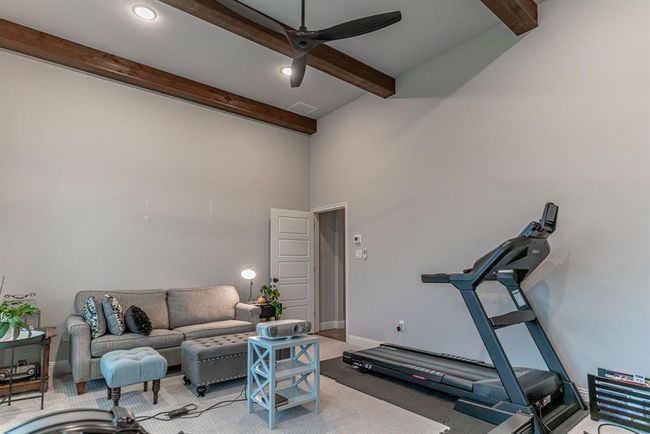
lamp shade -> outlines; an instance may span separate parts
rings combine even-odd
[[[256,277],[256,273],[252,268],[250,265],[249,267],[248,267],[241,271],[241,277],[245,279],[250,280],[254,279]]]

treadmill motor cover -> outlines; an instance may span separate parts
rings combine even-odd
[[[526,394],[529,401],[532,403],[536,402],[545,397],[554,393],[559,390],[561,386],[561,382],[557,374],[547,371],[525,368],[514,368],[518,380]],[[507,401],[509,400],[505,390],[502,385],[500,379],[498,378],[476,381],[473,385],[473,392],[500,401]]]

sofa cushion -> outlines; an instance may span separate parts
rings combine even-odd
[[[88,297],[92,295],[99,301],[103,299],[104,295],[111,295],[117,298],[122,306],[127,307],[133,305],[139,306],[147,313],[154,329],[169,329],[169,317],[165,290],[130,290],[108,291],[81,291],[76,294],[74,305],[76,315],[83,315],[83,303]]]
[[[169,313],[169,328],[174,329],[185,326],[190,325],[207,323],[224,320],[231,320],[235,318],[235,306],[239,301],[239,296],[237,290],[232,286],[217,286],[213,287],[180,289],[173,289],[167,290],[167,298]]]
[[[226,320],[214,322],[184,326],[173,330],[184,334],[186,340],[191,340],[217,336],[251,332],[255,331],[255,325],[249,322],[237,320]]]
[[[91,353],[92,357],[100,357],[109,352],[117,350],[127,350],[139,347],[150,347],[156,349],[174,347],[180,346],[184,339],[183,334],[177,331],[161,329],[154,329],[149,336],[132,333],[126,333],[119,336],[107,334],[91,341]]]

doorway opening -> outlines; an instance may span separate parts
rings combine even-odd
[[[315,253],[314,257],[315,273],[314,279],[315,293],[315,328],[320,335],[342,341],[347,341],[347,302],[346,298],[347,280],[347,227],[346,204],[340,204],[313,211],[314,215]]]

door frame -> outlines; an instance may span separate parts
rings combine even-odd
[[[310,211],[313,220],[314,238],[313,246],[314,274],[313,284],[314,292],[314,323],[312,328],[315,333],[320,332],[320,263],[319,259],[320,251],[320,236],[319,219],[318,214],[326,212],[344,209],[344,218],[345,244],[344,248],[345,262],[345,289],[344,293],[345,311],[345,342],[348,342],[349,336],[349,305],[348,301],[349,275],[349,231],[348,202],[340,202],[334,204],[313,208]]]

